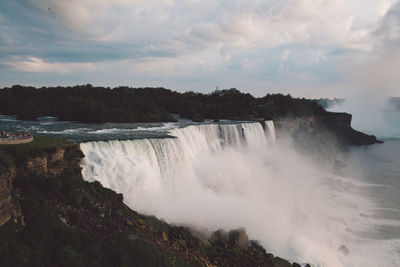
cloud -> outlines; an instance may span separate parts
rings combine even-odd
[[[27,60],[17,60],[10,62],[4,63],[17,71],[26,72],[49,73],[69,73],[77,71],[85,71],[89,72],[94,70],[94,65],[91,63],[59,63],[55,62],[55,63],[44,62],[43,59],[37,58],[32,57]]]
[[[341,61],[345,59],[354,62],[379,51],[394,49],[396,34],[393,24],[396,19],[395,7],[399,3],[392,0],[355,0],[350,2],[343,0],[257,0],[253,1],[233,0],[212,1],[134,0],[59,0],[3,0],[0,4],[0,59],[3,64],[0,77],[5,77],[4,61],[10,68],[7,72],[23,72],[27,69],[45,70],[49,63],[57,66],[58,73],[64,73],[67,81],[81,75],[82,66],[96,66],[90,70],[90,79],[102,81],[103,66],[109,66],[108,75],[122,81],[165,82],[165,86],[180,88],[188,86],[199,88],[217,84],[222,88],[238,80],[248,88],[256,87],[258,91],[271,85],[281,88],[310,83],[310,91],[298,90],[299,95],[311,92],[324,94],[322,89],[316,87],[324,84],[329,87],[336,83],[338,88],[345,77],[341,70]],[[114,70],[125,64],[124,77]],[[4,83],[17,83],[18,81],[9,80]]]
[[[348,81],[356,90],[360,94],[369,95],[369,98],[375,98],[378,96],[381,98],[391,95],[400,95],[400,77],[397,72],[400,68],[400,0],[391,5],[385,14],[374,26],[370,33],[370,39],[374,40],[374,45],[370,53],[347,54],[342,57],[338,65],[342,70]]]

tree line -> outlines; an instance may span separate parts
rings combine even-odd
[[[257,98],[247,93],[243,93],[236,89],[216,90],[208,94],[189,92],[181,93],[163,88],[142,88],[120,87],[113,88],[96,87],[89,84],[70,87],[43,87],[39,88],[17,85],[0,89],[0,113],[4,115],[16,115],[19,120],[34,120],[42,116],[53,116],[61,120],[75,121],[95,123],[106,122],[160,122],[177,121],[173,114],[177,114],[184,118],[200,121],[207,119],[247,119],[257,117],[262,117],[271,119],[283,116],[290,116],[295,117],[309,115],[320,115],[325,113],[324,109],[315,102],[302,98],[294,98],[289,95],[277,94],[268,94],[262,98]]]

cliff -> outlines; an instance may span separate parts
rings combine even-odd
[[[0,226],[4,224],[8,221],[13,218],[16,223],[20,219],[24,219],[21,216],[21,209],[19,201],[19,192],[14,187],[14,182],[17,176],[23,176],[27,174],[42,175],[48,175],[46,174],[56,175],[62,172],[64,168],[68,168],[69,162],[65,161],[63,156],[66,150],[73,148],[62,140],[57,141],[47,138],[39,138],[35,143],[27,145],[6,145],[2,144],[0,147]]]
[[[13,188],[13,182],[16,176],[16,168],[11,168],[6,172],[0,173],[0,226],[8,221],[12,218],[18,218],[20,215],[20,208],[17,201],[16,203]]]
[[[305,116],[297,118],[281,118],[274,122],[278,136],[287,133],[294,137],[295,141],[303,142],[308,145],[316,147],[325,146],[329,148],[338,147],[343,148],[350,145],[360,146],[380,143],[374,135],[368,135],[358,131],[354,130],[351,126],[352,115],[347,113],[339,113],[327,112],[323,115],[313,116]]]
[[[0,231],[0,261],[5,266],[267,266],[286,267],[293,266],[289,262],[268,253],[254,241],[249,241],[243,228],[228,232],[218,231],[209,238],[201,233],[195,232],[187,228],[172,226],[154,217],[141,215],[130,209],[123,203],[123,196],[101,186],[98,182],[90,183],[83,180],[79,164],[83,155],[78,145],[69,144],[63,141],[46,138],[35,138],[34,143],[0,148],[1,186],[2,205],[0,212],[2,216]]]

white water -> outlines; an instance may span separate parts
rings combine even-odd
[[[266,250],[280,256],[299,262],[309,262],[321,266],[337,267],[344,266],[398,266],[399,262],[386,242],[375,242],[361,238],[356,232],[368,232],[377,219],[359,215],[376,208],[363,197],[362,188],[366,186],[363,182],[351,177],[343,178],[323,171],[304,155],[296,152],[288,144],[276,143],[273,122],[266,122],[266,134],[259,123],[248,123],[225,125],[201,125],[172,129],[169,133],[177,138],[129,140],[125,141],[91,142],[80,144],[86,158],[82,165],[84,178],[90,181],[97,180],[105,186],[123,194],[125,203],[132,208],[142,213],[155,215],[171,223],[190,225],[212,231],[221,228],[228,230],[242,226],[246,228],[250,238],[259,240]],[[336,250],[343,244],[347,246],[351,252],[347,257]]]

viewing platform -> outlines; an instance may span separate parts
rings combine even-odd
[[[29,143],[33,141],[33,137],[31,133],[12,132],[10,133],[3,131],[1,131],[0,136],[0,145],[5,144],[22,144]]]

